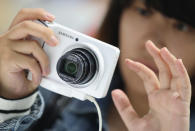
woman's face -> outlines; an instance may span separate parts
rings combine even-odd
[[[140,81],[138,77],[134,73],[129,70],[125,64],[124,59],[129,58],[133,60],[138,61],[144,64],[153,70],[157,75],[158,73],[157,68],[152,58],[146,50],[145,47],[145,42],[148,40],[152,40],[159,48],[166,47],[178,58],[182,59],[187,69],[190,76],[194,73],[195,65],[195,30],[189,26],[174,19],[169,18],[163,15],[156,11],[153,10],[149,12],[141,1],[137,0],[133,5],[124,11],[121,17],[120,26],[120,47],[121,51],[120,62],[120,67],[123,78],[127,87],[131,86],[135,86],[139,85]],[[135,90],[143,92],[143,89],[139,88],[135,88]]]

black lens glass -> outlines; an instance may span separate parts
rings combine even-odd
[[[77,65],[75,63],[71,62],[66,62],[65,65],[64,69],[66,73],[71,74],[69,75],[73,75],[77,73]]]

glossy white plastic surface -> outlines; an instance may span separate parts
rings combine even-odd
[[[34,39],[38,40],[49,57],[50,61],[50,74],[46,77],[43,78],[40,85],[45,88],[49,90],[68,97],[74,97],[81,100],[85,100],[87,95],[97,98],[101,98],[105,97],[108,91],[113,74],[119,57],[120,52],[119,49],[111,45],[98,40],[78,32],[63,26],[59,24],[55,23],[44,22],[44,24],[53,30],[59,41],[59,44],[55,47],[48,46],[46,42],[44,45],[42,44],[45,42],[39,39],[35,38]],[[96,55],[96,61],[98,64],[98,68],[94,77],[94,78],[87,83],[83,85],[72,85],[62,80],[58,75],[56,69],[57,63],[60,57],[64,55],[66,52],[75,48],[84,48],[90,51],[95,57]],[[28,78],[30,79],[32,78],[30,72]]]

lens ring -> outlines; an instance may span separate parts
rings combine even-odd
[[[88,75],[83,76],[83,78],[84,79],[80,80],[80,84],[84,84],[91,80],[95,74],[96,70],[96,61],[94,57],[88,50],[80,48],[76,49],[73,51],[77,52],[83,56],[83,59],[86,59],[83,61],[86,61],[88,65],[87,74]],[[87,68],[86,66],[85,68]]]
[[[78,84],[83,84],[86,78],[86,76],[88,76],[90,68],[90,63],[85,55],[78,51],[74,51],[74,53],[76,53],[83,61],[84,67],[83,71],[82,76],[77,83]]]
[[[69,83],[71,83],[75,81],[77,81],[81,78],[82,74],[82,72],[84,68],[83,64],[80,63],[83,63],[82,59],[76,55],[71,53],[72,52],[69,52],[67,53],[59,59],[58,63],[57,64],[57,72],[60,78],[65,81]],[[72,76],[72,74],[67,74],[67,72],[64,72],[64,69],[63,71],[66,61],[70,61],[68,60],[73,61],[76,63],[78,63],[78,70],[79,70],[77,74],[74,75],[76,76]]]
[[[81,48],[77,48],[70,51],[69,51],[62,56],[58,61],[57,66],[57,70],[58,74],[62,80],[63,80],[71,84],[78,84],[80,85],[85,84],[91,80],[95,75],[97,67],[96,62],[95,56],[89,51],[86,49]],[[76,63],[78,67],[77,71],[75,75],[72,75],[72,72],[64,72],[60,69],[65,65],[63,65],[65,61],[66,62],[69,61],[69,63]],[[74,67],[73,68],[74,70]]]

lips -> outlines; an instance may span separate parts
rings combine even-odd
[[[150,63],[144,60],[136,59],[138,60],[134,60],[143,64],[149,68],[153,71],[154,71],[155,74],[158,74],[159,72],[156,66],[154,66]]]

